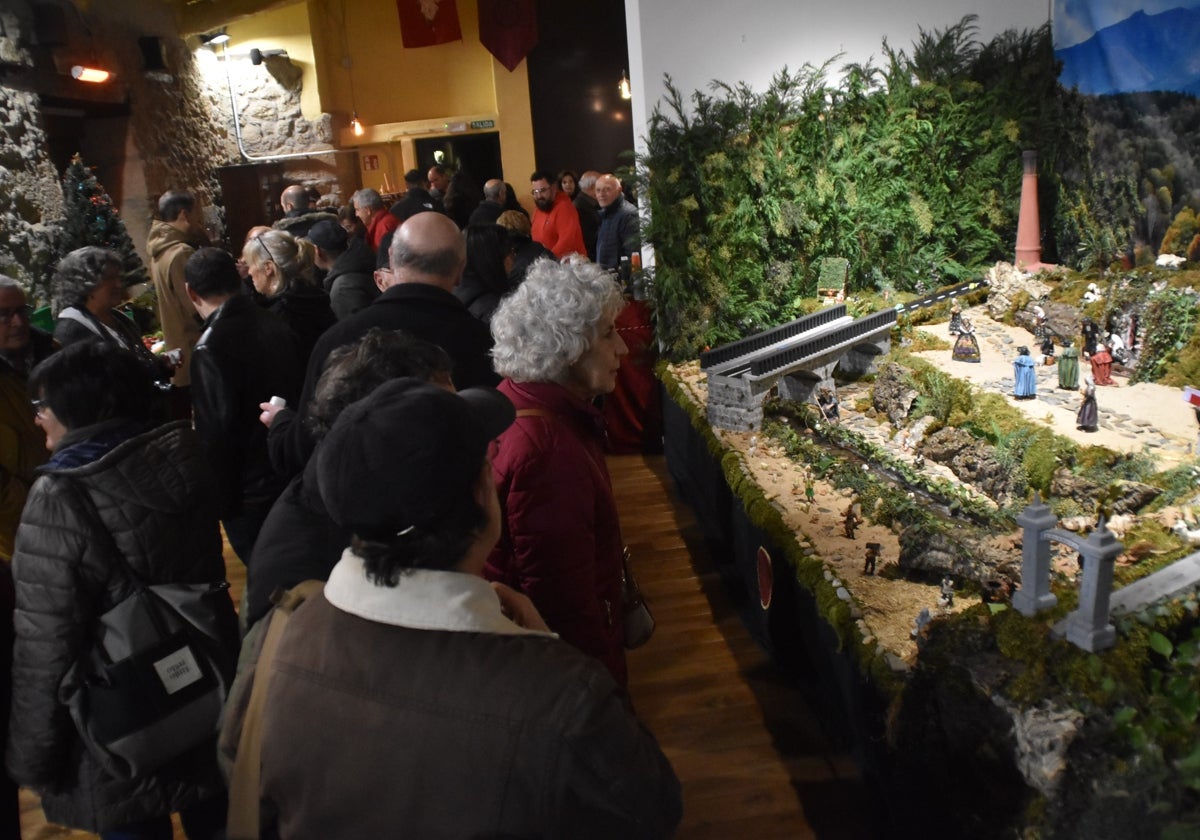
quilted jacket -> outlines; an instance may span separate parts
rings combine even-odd
[[[60,684],[87,648],[91,622],[131,592],[127,579],[103,549],[76,493],[88,492],[108,530],[132,567],[150,583],[214,581],[225,577],[212,481],[186,422],[157,427],[124,441],[93,462],[69,469],[43,468],[30,493],[17,534],[13,565],[16,599],[12,705],[6,763],[13,780],[39,791],[48,820],[93,831],[109,830],[187,807],[219,793],[224,788],[216,766],[214,744],[202,744],[152,776],[131,780],[114,779],[90,756],[78,736],[66,705],[59,701]]]
[[[504,582],[529,596],[550,628],[564,640],[604,663],[620,687],[627,684],[621,617],[621,582],[623,542],[603,449],[603,416],[592,406],[576,398],[559,385],[548,383],[515,383],[507,379],[498,387],[517,407],[518,419],[499,437],[491,459],[504,516],[501,540],[489,558],[484,576]],[[522,417],[522,409],[541,413]]]

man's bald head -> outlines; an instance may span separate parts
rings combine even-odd
[[[504,182],[499,179],[491,179],[484,183],[483,190],[484,198],[500,204],[504,204],[506,199],[506,188]]]
[[[293,209],[304,210],[308,208],[309,204],[308,194],[305,187],[298,185],[293,185],[284,189],[282,193],[280,202],[285,212],[289,211]]]
[[[466,261],[465,243],[457,226],[448,216],[435,212],[417,213],[404,222],[395,232],[389,253],[389,259],[394,283],[418,282],[439,286],[451,292],[458,283]]]

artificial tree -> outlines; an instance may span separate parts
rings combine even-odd
[[[113,250],[120,255],[124,271],[124,280],[127,286],[147,282],[149,278],[145,267],[110,196],[106,192],[93,173],[83,162],[81,155],[75,154],[63,175],[64,217],[60,224],[61,236],[59,242],[62,255],[83,246],[99,246]]]

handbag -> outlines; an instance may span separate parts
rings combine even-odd
[[[217,734],[221,711],[235,671],[238,648],[237,618],[227,582],[149,585],[137,574],[117,546],[86,491],[81,488],[77,493],[102,545],[124,571],[133,592],[95,620],[90,648],[65,676],[59,692],[86,747],[110,774],[118,778],[139,778],[153,772]]]
[[[624,646],[628,649],[635,649],[645,644],[651,637],[655,628],[655,621],[651,612],[630,569],[630,553],[628,547],[625,547],[622,559],[622,603],[623,637]]]

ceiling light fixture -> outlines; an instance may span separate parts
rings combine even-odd
[[[365,132],[364,126],[359,119],[356,111],[354,111],[350,122],[350,126],[355,136],[362,136]]]
[[[214,47],[228,43],[231,37],[227,34],[226,27],[213,32],[198,35],[201,46]]]
[[[112,74],[108,71],[101,69],[90,67],[77,65],[72,67],[70,72],[72,77],[82,82],[99,84],[108,81]]]
[[[618,88],[621,98],[625,100],[630,100],[632,96],[630,81],[624,69],[622,69],[621,78],[618,85]]]

